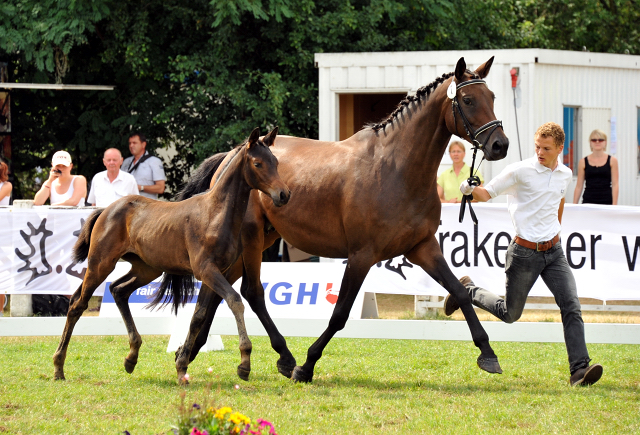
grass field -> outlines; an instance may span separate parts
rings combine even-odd
[[[185,391],[187,400],[202,402],[212,400],[216,406],[229,406],[253,419],[262,418],[273,421],[280,435],[290,434],[457,433],[548,433],[579,434],[640,433],[640,347],[629,345],[589,345],[592,358],[605,366],[604,378],[593,387],[571,388],[567,385],[566,351],[563,344],[511,343],[492,343],[504,370],[504,375],[489,375],[476,367],[477,350],[471,343],[403,340],[334,339],[317,365],[313,384],[295,384],[278,374],[275,367],[276,356],[265,337],[253,337],[252,374],[249,382],[242,382],[234,374],[239,360],[237,337],[223,337],[226,351],[199,355],[190,367],[191,385],[185,388],[176,385],[173,355],[166,352],[168,336],[145,336],[139,364],[132,376],[123,371],[122,360],[129,350],[125,336],[72,337],[65,368],[67,381],[53,381],[52,356],[58,342],[58,337],[0,337],[2,353],[2,375],[0,379],[0,434],[56,434],[121,433],[126,429],[132,434],[168,433],[176,418],[181,392]],[[293,354],[302,362],[312,338],[288,338]]]

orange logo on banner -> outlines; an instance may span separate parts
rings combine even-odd
[[[326,299],[329,303],[334,304],[337,302],[338,296],[337,294],[333,293],[332,286],[333,286],[332,282],[327,284],[326,295]]]

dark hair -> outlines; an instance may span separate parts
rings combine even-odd
[[[133,137],[138,136],[140,140],[140,142],[145,143],[147,142],[147,139],[145,135],[139,132],[138,132],[135,131],[131,133],[128,138],[130,139]]]
[[[6,182],[8,179],[8,165],[2,161],[0,161],[0,182]]]

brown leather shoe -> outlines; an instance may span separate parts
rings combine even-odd
[[[444,312],[446,316],[451,316],[455,311],[459,309],[459,305],[456,299],[450,294],[446,296],[444,303]],[[465,276],[459,279],[459,280],[462,285],[466,287],[470,285],[475,285],[469,276]]]
[[[588,367],[582,368],[577,370],[570,378],[570,382],[571,386],[584,386],[591,385],[595,383],[601,378],[603,371],[603,366],[599,364],[595,364]]]

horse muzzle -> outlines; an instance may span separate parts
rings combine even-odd
[[[288,203],[292,192],[288,189],[277,189],[276,191],[272,192],[270,195],[275,207],[280,207]]]
[[[486,145],[483,150],[487,161],[494,161],[503,159],[507,156],[507,152],[509,147],[509,139],[503,134],[498,135],[493,135],[497,137]]]

